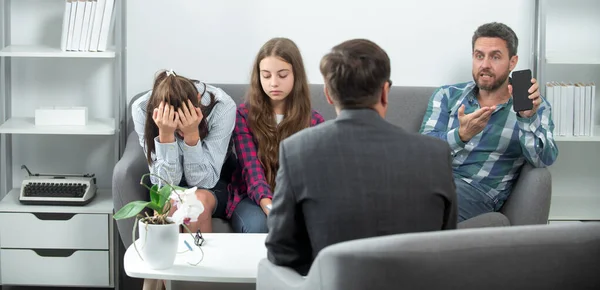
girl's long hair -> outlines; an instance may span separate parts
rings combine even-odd
[[[310,93],[303,61],[299,50],[294,42],[286,38],[274,38],[265,43],[257,55],[252,70],[250,88],[246,97],[249,113],[249,126],[253,133],[258,150],[258,157],[264,169],[266,178],[272,191],[275,187],[275,179],[278,168],[278,161],[279,145],[282,140],[301,130],[310,126],[312,113]],[[260,78],[260,63],[265,57],[276,57],[292,65],[294,80],[293,89],[285,99],[286,105],[284,119],[277,125],[275,115],[268,95],[262,89]]]

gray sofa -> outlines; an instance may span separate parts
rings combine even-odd
[[[478,227],[494,225],[513,225],[546,224],[549,214],[551,191],[551,182],[549,170],[542,168],[534,168],[526,164],[512,194],[499,213],[484,215],[462,223],[459,227]],[[130,201],[148,199],[148,193],[139,183],[141,176],[149,171],[143,153],[133,128],[130,110],[128,105],[127,116],[128,121],[126,127],[128,138],[123,156],[115,166],[113,174],[113,184],[112,188],[115,212]],[[436,88],[432,87],[391,87],[388,113],[386,119],[390,122],[410,131],[415,132],[419,130],[430,97]],[[335,118],[335,112],[332,106],[327,103],[324,96],[322,85],[310,85],[313,107],[323,115],[326,120]],[[247,85],[239,84],[214,84],[227,92],[238,104],[242,102]],[[130,245],[132,240],[133,219],[117,221],[118,229],[122,240],[126,247]],[[217,219],[213,219],[213,228],[215,232],[230,232],[231,229],[227,222]],[[130,105],[141,93],[131,99]]]
[[[357,240],[332,245],[319,253],[308,275],[304,278],[288,268],[278,267],[264,259],[259,265],[256,290],[290,289],[303,290],[424,289],[500,290],[537,289],[600,289],[600,222],[575,224],[536,225],[405,234]]]

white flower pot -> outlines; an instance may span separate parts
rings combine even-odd
[[[179,232],[179,225],[174,223],[163,225],[146,224],[140,221],[139,220],[138,227],[139,240],[137,246],[139,252],[142,258],[149,268],[158,270],[172,267],[178,250]]]

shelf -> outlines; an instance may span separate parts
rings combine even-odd
[[[555,134],[554,138],[556,142],[600,142],[600,131],[600,126],[596,126],[595,131],[596,136],[556,136]]]
[[[565,221],[572,220],[591,220],[600,221],[600,191],[595,195],[560,195],[551,197],[551,205],[550,209],[549,220],[560,220]]]
[[[54,58],[58,57],[65,58],[115,58],[115,51],[93,52],[85,52],[67,51],[63,51],[59,48],[47,46],[39,45],[12,45],[4,48],[0,51],[0,56],[9,57],[49,57]]]
[[[71,206],[49,205],[29,205],[21,204],[19,200],[20,188],[14,188],[0,201],[0,212],[50,212],[73,213],[83,213],[92,214],[96,213],[103,214],[113,214],[113,207],[112,193],[110,189],[101,188],[97,190],[96,195],[92,201],[86,205],[78,206],[73,205]]]
[[[600,56],[595,51],[596,56],[590,53],[585,53],[580,53],[548,53],[546,56],[546,63],[549,64],[600,64]]]
[[[93,119],[88,119],[88,125],[84,126],[36,126],[35,123],[34,118],[19,118],[15,117],[8,120],[0,126],[0,133],[7,134],[46,134],[69,135],[111,135],[115,134],[115,121],[113,118]]]

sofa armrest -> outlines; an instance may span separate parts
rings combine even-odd
[[[547,168],[535,168],[527,162],[523,167],[519,177],[510,195],[500,211],[510,220],[511,225],[522,225],[547,224],[549,214],[551,198],[551,174]]]
[[[298,289],[312,289],[307,287],[306,279],[291,268],[279,266],[275,265],[266,259],[264,259],[259,262],[256,284],[256,289],[259,290]]]
[[[497,227],[510,226],[510,221],[506,216],[501,213],[495,212],[489,212],[491,213],[486,213],[466,220],[458,223],[457,228],[459,229],[476,228],[493,227]]]
[[[148,173],[149,169],[136,133],[133,132],[129,134],[124,152],[121,158],[116,164],[113,171],[112,188],[114,211],[116,212],[131,201],[140,200],[149,200],[148,191],[140,184],[140,180],[143,174]],[[132,243],[132,234],[135,218],[117,220],[118,231],[126,248]]]

